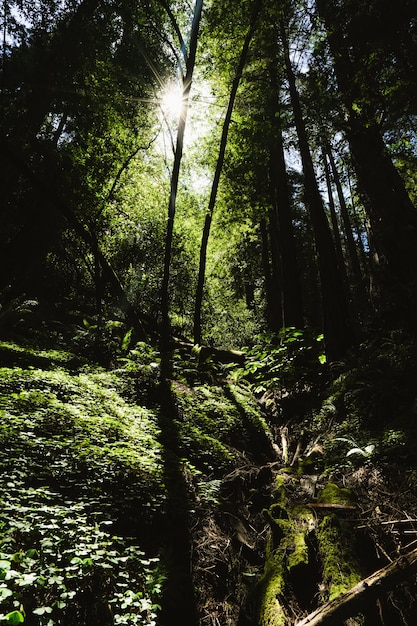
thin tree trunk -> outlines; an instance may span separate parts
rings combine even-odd
[[[280,116],[280,96],[275,61],[270,69],[272,93],[272,106],[271,110],[273,114],[271,121],[274,132],[273,141],[270,152],[271,160],[270,164],[271,180],[273,191],[273,203],[275,207],[279,226],[281,256],[282,310],[282,326],[293,326],[300,328],[304,326],[302,293],[297,258],[292,219],[292,213],[282,134]]]
[[[203,5],[203,0],[196,0],[194,12],[188,56],[186,60],[186,73],[183,84],[183,90],[182,99],[183,103],[177,131],[177,137],[170,191],[168,207],[168,217],[165,241],[164,268],[161,289],[161,313],[162,317],[161,340],[162,349],[167,349],[169,344],[170,332],[169,305],[169,284],[172,249],[173,233],[180,168],[183,151],[184,137],[193,75],[195,64],[199,30]]]
[[[278,332],[284,325],[283,304],[282,270],[280,248],[280,238],[279,226],[275,209],[270,208],[268,212],[268,220],[270,245],[272,277],[272,285],[273,293],[271,294],[273,298],[272,305],[273,303],[273,318],[271,321],[270,329],[274,332]]]
[[[352,209],[352,213],[354,217],[353,226],[357,236],[358,245],[359,253],[359,258],[360,266],[362,262],[362,270],[368,267],[369,263],[369,259],[365,258],[366,256],[363,238],[364,234],[367,237],[366,225],[359,215],[356,207],[349,168],[347,168],[347,181],[348,185],[350,202]]]
[[[278,301],[279,292],[275,283],[271,266],[269,241],[266,221],[263,217],[260,223],[260,228],[262,247],[262,261],[265,285],[266,311],[266,317],[268,328],[274,331],[280,329],[276,327],[276,325],[279,318],[280,305]]]
[[[195,344],[201,344],[202,332],[201,315],[204,290],[207,250],[213,214],[219,185],[220,177],[223,166],[228,135],[235,99],[247,57],[251,40],[255,31],[257,19],[261,9],[262,4],[262,0],[255,0],[252,11],[249,29],[245,38],[232,86],[227,109],[223,125],[218,157],[211,190],[210,197],[205,219],[200,250],[199,269],[196,293],[194,317],[194,340]]]
[[[338,261],[339,268],[345,284],[348,284],[347,274],[346,272],[344,255],[338,220],[334,201],[330,175],[329,165],[326,156],[325,150],[322,149],[322,156],[329,204],[330,214],[336,253]]]
[[[349,258],[353,276],[355,281],[358,307],[362,314],[366,312],[369,304],[367,293],[364,284],[364,277],[360,265],[357,246],[353,236],[352,226],[339,175],[336,165],[331,147],[328,142],[325,150],[329,159],[333,180],[335,184],[339,202]],[[361,245],[362,243],[359,237]]]
[[[329,224],[325,212],[323,202],[318,187],[311,155],[303,116],[294,74],[291,63],[285,25],[281,23],[280,28],[284,51],[284,57],[294,118],[299,144],[304,176],[305,197],[310,213],[316,245],[320,277],[322,300],[323,322],[327,354],[330,359],[337,359],[343,357],[354,342],[344,290]]]

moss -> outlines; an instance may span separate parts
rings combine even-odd
[[[284,626],[287,622],[284,611],[279,600],[284,591],[285,585],[285,571],[282,552],[279,550],[273,550],[271,546],[268,550],[264,573],[257,585],[256,592],[259,596],[258,626]]]
[[[289,571],[297,567],[308,564],[309,560],[309,553],[306,539],[310,531],[314,528],[315,524],[314,515],[311,510],[303,506],[297,506],[291,510],[291,544],[289,547],[291,551],[288,557],[287,567]]]
[[[323,565],[323,580],[328,591],[328,596],[325,600],[331,600],[350,589],[359,582],[361,578],[359,562],[354,550],[354,540],[353,533],[345,522],[332,515],[328,515],[322,521],[319,526],[317,533],[317,537],[320,557]]]
[[[343,505],[352,504],[352,497],[351,493],[348,489],[339,487],[339,486],[333,483],[329,482],[321,492],[318,497],[318,502],[322,503],[331,504],[341,504]]]
[[[287,576],[294,570],[308,564],[309,560],[309,552],[306,538],[315,525],[314,515],[311,510],[301,505],[292,508],[288,508],[288,500],[285,487],[287,480],[284,476],[278,475],[276,481],[275,502],[265,513],[271,527],[264,573],[256,588],[259,595],[259,605],[258,625],[263,626],[283,626],[288,622],[279,598],[284,595]]]
[[[278,474],[275,480],[275,484],[274,497],[275,502],[282,506],[286,506],[287,502],[286,489],[285,490],[286,480],[283,475]]]

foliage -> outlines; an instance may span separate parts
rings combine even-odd
[[[390,333],[375,334],[362,344],[359,350],[345,363],[333,364],[329,370],[334,379],[329,382],[321,407],[307,426],[312,433],[320,431],[323,435],[327,473],[348,471],[359,466],[368,465],[391,467],[395,458],[397,463],[413,464],[415,433],[414,381],[416,370],[416,349],[414,337],[404,331],[397,330]]]
[[[242,417],[236,405],[220,386],[197,385],[192,389],[180,389],[177,398],[179,404],[180,418],[178,425],[182,446],[182,452],[198,469],[207,475],[214,477],[233,467],[233,459],[232,446],[242,446],[244,439],[244,433],[242,433]]]
[[[133,529],[132,520],[143,518],[142,532],[159,513],[164,503],[164,491],[161,484],[160,449],[155,418],[151,411],[128,402],[129,373],[104,371],[96,366],[81,365],[82,371],[66,371],[63,366],[74,363],[74,355],[22,347],[10,342],[2,345],[3,353],[9,352],[9,358],[26,359],[25,367],[0,368],[1,451],[0,458],[2,501],[0,516],[1,585],[0,590],[2,621],[11,624],[23,621],[34,625],[98,623],[151,625],[155,623],[161,574],[158,558],[146,556],[137,539],[116,535],[112,527]],[[54,370],[42,370],[27,364],[32,359],[38,365],[49,356],[55,360]],[[142,361],[150,360],[144,353]]]
[[[325,356],[321,347],[323,335],[316,335],[293,328],[284,328],[277,336],[269,335],[259,337],[260,342],[246,350],[248,361],[244,367],[237,371],[236,375],[250,381],[256,393],[261,393],[267,390],[286,389],[301,390],[321,373],[325,360]]]
[[[375,450],[375,444],[368,444],[363,448],[359,447],[356,442],[348,438],[340,437],[335,440],[347,442],[351,446],[349,450],[347,451],[346,456],[347,457],[354,455],[359,455],[368,459],[372,456]]]
[[[2,533],[0,544],[1,611],[17,607],[23,618],[19,621],[48,626],[55,623],[76,624],[98,621],[103,624],[155,625],[156,608],[154,600],[160,592],[160,585],[157,559],[148,559],[132,540],[116,536],[111,532],[112,522],[103,518],[93,499],[85,502],[67,500],[45,487],[27,488],[18,475],[10,477],[3,491],[0,518]],[[0,615],[0,621],[14,624],[16,617],[12,612]]]

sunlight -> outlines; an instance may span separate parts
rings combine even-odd
[[[178,118],[181,113],[183,105],[182,90],[178,84],[171,83],[162,91],[161,107],[165,115],[171,118]]]

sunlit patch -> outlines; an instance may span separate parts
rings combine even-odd
[[[183,97],[182,90],[178,85],[174,83],[170,83],[164,90],[162,94],[161,106],[164,114],[170,117],[177,118],[179,117],[182,111],[183,105]]]

